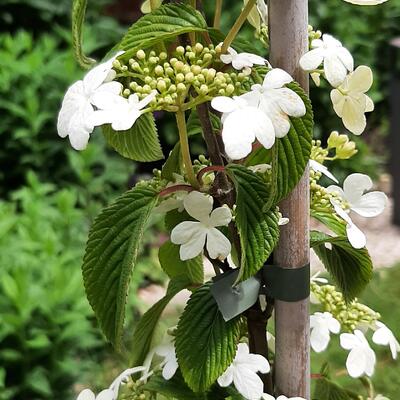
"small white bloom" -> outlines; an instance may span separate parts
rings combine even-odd
[[[343,189],[333,184],[327,188],[328,191],[337,193],[349,206],[350,210],[364,217],[374,217],[382,213],[387,203],[387,196],[382,192],[376,191],[364,193],[371,189],[373,185],[372,181],[366,174],[355,173],[348,176],[343,183]],[[355,248],[361,248],[365,246],[366,242],[365,236],[353,222],[345,210],[332,198],[331,202],[334,207],[337,214],[347,222],[347,235],[351,244]]]
[[[323,284],[328,284],[329,281],[325,278],[320,278],[319,276],[321,273],[321,271],[319,271],[315,273],[310,279],[311,282],[315,282]]]
[[[163,364],[162,375],[165,380],[169,380],[174,376],[176,372],[179,367],[178,362],[176,356],[175,348],[173,343],[168,343],[166,344],[160,345],[155,348],[155,354],[156,354],[164,358]]]
[[[345,1],[352,4],[366,6],[376,5],[381,4],[387,1],[388,0],[343,0]]]
[[[269,164],[258,164],[256,165],[250,166],[247,168],[253,172],[258,173],[259,173],[263,174],[272,169],[271,165]]]
[[[380,394],[379,394],[372,400],[390,400],[390,399]]]
[[[243,70],[247,75],[252,71],[249,69],[255,65],[266,65],[266,60],[262,57],[255,54],[245,52],[239,53],[231,47],[227,48],[228,54],[221,54],[220,57],[221,61],[225,64],[232,64],[232,67],[237,70],[241,71]]]
[[[354,334],[344,333],[340,335],[340,344],[342,348],[350,351],[346,361],[346,367],[350,376],[354,378],[358,378],[365,374],[368,376],[373,376],[376,361],[376,357],[374,352],[371,348],[363,333],[359,330],[355,330]]]
[[[146,0],[142,3],[141,7],[141,11],[143,14],[147,14],[155,10],[152,10],[151,4],[151,0]],[[162,4],[163,2],[163,0],[154,0],[155,9],[159,8]]]
[[[58,117],[57,125],[58,135],[64,139],[68,135],[72,147],[77,150],[82,150],[86,148],[91,133],[96,125],[92,119],[94,111],[93,105],[93,96],[97,93],[102,93],[108,95],[116,95],[120,93],[122,88],[121,83],[111,81],[115,78],[115,72],[112,68],[112,63],[116,57],[124,52],[119,52],[111,59],[95,67],[87,73],[83,79],[76,82],[69,87],[64,97]]]
[[[224,143],[226,154],[233,160],[238,160],[243,158],[252,152],[252,143],[257,139],[264,147],[268,149],[272,147],[275,141],[275,131],[271,119],[259,108],[249,105],[243,96],[230,98],[230,97],[219,96],[213,99],[211,104],[214,109],[223,113],[221,120],[223,124],[222,137]]]
[[[113,382],[108,389],[101,391],[97,396],[89,389],[85,389],[78,394],[77,400],[117,400],[120,386],[132,375],[141,372],[145,370],[145,367],[139,366],[141,367],[136,367],[128,369],[122,372]]]
[[[400,345],[393,333],[386,325],[379,321],[377,321],[376,324],[377,329],[374,333],[372,339],[375,344],[386,346],[389,346],[393,359],[397,359],[397,353],[400,352]]]
[[[330,95],[333,105],[334,110],[336,113],[342,120],[345,127],[354,134],[359,135],[365,130],[366,122],[365,112],[370,112],[374,110],[374,105],[371,99],[365,93],[371,88],[373,81],[373,77],[371,69],[366,66],[359,66],[355,71],[349,74],[338,88],[332,90]]]
[[[263,400],[307,400],[301,397],[291,397],[289,398],[283,395],[280,395],[280,396],[276,398],[268,394],[263,394],[262,399]]]
[[[214,259],[219,258],[223,259],[227,257],[231,250],[231,244],[224,234],[215,227],[220,226],[227,226],[232,218],[231,210],[227,206],[219,207],[213,210],[213,198],[203,193],[193,191],[186,196],[184,200],[184,206],[189,215],[198,221],[184,221],[177,225],[171,232],[171,241],[175,244],[180,245],[180,256],[181,260],[187,260],[195,257],[201,253],[205,245],[210,257]]]
[[[338,183],[338,181],[336,177],[329,171],[327,167],[320,163],[314,160],[310,159],[309,162],[310,162],[310,166],[315,172],[319,172],[323,174],[335,182]]]
[[[300,96],[292,90],[284,86],[294,80],[288,73],[283,70],[278,68],[273,68],[266,74],[262,85],[258,84],[253,85],[251,91],[241,96],[249,105],[260,109],[269,117],[273,125],[276,137],[281,138],[285,136],[290,131],[290,125],[289,116],[294,117],[303,117],[306,113],[306,108]]]
[[[144,99],[140,100],[137,94],[131,94],[128,98],[118,95],[112,95],[100,92],[95,94],[93,97],[93,104],[99,109],[93,113],[92,119],[93,123],[97,126],[105,124],[111,124],[111,127],[116,131],[123,131],[131,128],[142,113],[142,110],[156,97],[157,91],[154,90],[148,95]]]
[[[218,384],[222,387],[227,387],[233,383],[235,387],[242,396],[249,400],[259,400],[263,394],[263,383],[261,379],[257,374],[259,372],[266,375],[270,370],[270,366],[268,361],[263,356],[256,354],[250,354],[248,345],[244,343],[239,343],[234,361],[218,379]]]
[[[311,346],[314,351],[318,353],[324,351],[327,347],[329,343],[330,339],[330,333],[338,334],[340,331],[340,323],[333,317],[331,313],[327,312],[321,313],[317,312],[310,316],[310,327],[311,331],[310,340]]]
[[[354,63],[353,58],[349,51],[344,47],[343,47],[341,42],[328,34],[324,34],[321,39],[314,39],[311,44],[312,49],[300,58],[300,65],[304,71],[315,71],[323,62],[323,65],[325,76],[329,83],[334,87],[339,86],[345,79],[348,71],[351,72],[354,68]]]

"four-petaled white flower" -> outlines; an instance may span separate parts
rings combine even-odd
[[[249,349],[248,345],[244,343],[239,343],[234,361],[218,379],[218,384],[222,387],[227,387],[233,383],[238,392],[245,398],[249,400],[258,400],[262,398],[263,394],[263,382],[257,373],[267,374],[270,370],[270,365],[266,358],[260,355],[249,353]]]
[[[326,189],[337,194],[348,204],[350,210],[364,217],[374,217],[382,213],[387,203],[387,196],[382,192],[376,191],[364,193],[371,189],[373,185],[372,181],[366,174],[355,173],[348,176],[343,183],[343,189],[335,185],[331,185]],[[346,221],[347,225],[346,227],[348,239],[354,248],[363,248],[366,244],[366,238],[362,231],[355,225],[348,214],[338,203],[334,198],[330,200],[337,214]]]
[[[142,113],[142,111],[155,97],[158,92],[154,90],[140,101],[137,94],[132,94],[127,98],[117,95],[110,95],[109,93],[99,92],[93,95],[93,104],[99,109],[93,113],[92,118],[93,124],[97,126],[105,124],[111,124],[111,127],[116,131],[123,131],[131,128]]]
[[[221,61],[225,64],[232,64],[232,67],[237,70],[242,71],[247,75],[251,73],[251,68],[254,65],[265,65],[267,61],[262,57],[255,54],[245,52],[239,53],[231,47],[227,48],[228,54],[221,54],[220,57]]]
[[[173,343],[169,343],[160,345],[155,348],[155,354],[156,354],[164,358],[163,364],[162,375],[165,380],[169,380],[174,376],[176,372],[179,367],[178,362],[176,356],[175,347]]]
[[[222,136],[227,154],[231,159],[235,160],[243,158],[251,152],[255,138],[267,149],[272,147],[275,141],[275,137],[282,138],[289,132],[290,128],[289,116],[296,117],[304,116],[306,112],[305,106],[301,98],[292,90],[283,86],[293,80],[291,76],[283,70],[277,68],[267,72],[262,85],[258,84],[253,85],[251,91],[240,96],[231,98],[227,97],[217,97],[212,100],[212,107],[223,114],[221,119],[223,124]]]
[[[141,372],[145,370],[145,367],[136,367],[128,369],[122,372],[113,382],[108,389],[101,391],[97,396],[89,389],[85,389],[78,394],[77,400],[117,400],[120,386],[132,375]]]
[[[336,177],[329,171],[327,167],[320,163],[314,160],[311,159],[309,160],[310,166],[315,172],[319,172],[323,174],[335,182],[338,183],[338,181]]]
[[[314,351],[318,353],[324,351],[327,347],[329,343],[330,339],[330,333],[338,334],[340,331],[340,323],[333,317],[331,313],[327,312],[321,313],[317,312],[310,316],[310,325],[311,331],[310,340],[311,346]]]
[[[340,344],[342,348],[350,351],[346,361],[346,367],[350,376],[356,378],[360,377],[364,375],[371,376],[373,375],[376,361],[376,357],[374,352],[371,348],[363,333],[359,330],[355,330],[354,334],[344,333],[340,335]]]
[[[117,95],[121,92],[122,86],[120,83],[111,81],[115,78],[115,72],[112,68],[112,63],[116,57],[124,52],[119,52],[111,59],[97,66],[88,72],[83,79],[76,82],[69,87],[64,97],[58,117],[57,128],[59,136],[64,138],[68,135],[72,147],[77,150],[82,150],[86,148],[91,133],[96,125],[92,118],[94,113],[93,102],[93,96],[98,93],[102,93],[106,96],[111,95]]]
[[[206,194],[194,191],[186,196],[184,200],[184,206],[189,215],[198,221],[184,221],[177,225],[171,232],[171,241],[175,244],[180,245],[180,256],[181,260],[187,260],[195,257],[201,253],[205,245],[210,257],[214,259],[225,259],[229,254],[231,250],[231,244],[224,234],[215,227],[220,226],[227,226],[232,218],[231,210],[226,206],[219,207],[213,210],[213,198]]]
[[[312,49],[301,57],[300,62],[300,66],[306,71],[315,71],[323,62],[323,65],[325,76],[329,83],[334,87],[339,86],[345,79],[348,71],[351,72],[354,68],[354,63],[353,58],[349,51],[344,47],[343,47],[341,42],[328,34],[324,34],[321,39],[314,39],[311,44]]]
[[[381,4],[387,1],[388,0],[343,0],[345,1],[352,4],[366,6],[376,5]]]
[[[373,81],[373,75],[371,69],[366,66],[359,66],[355,71],[349,74],[338,88],[332,90],[330,95],[333,105],[334,110],[336,113],[342,120],[345,127],[354,134],[359,135],[365,130],[366,122],[365,112],[369,112],[373,111],[374,107],[373,101],[365,93],[371,88]]]
[[[372,339],[374,343],[380,345],[389,346],[393,359],[397,359],[397,353],[400,352],[400,345],[393,333],[386,325],[379,321],[374,324],[376,324],[377,329],[374,333]]]
[[[226,153],[232,160],[238,160],[247,156],[252,150],[252,143],[257,139],[264,147],[268,149],[272,147],[275,141],[275,134],[271,119],[259,108],[249,105],[245,99],[241,96],[232,98],[220,96],[213,99],[211,103],[213,108],[223,113],[221,120],[223,124],[222,135]]]
[[[288,398],[288,397],[284,395],[280,395],[280,396],[276,398],[271,395],[267,394],[263,394],[262,399],[263,400],[307,400],[301,397],[292,397]]]

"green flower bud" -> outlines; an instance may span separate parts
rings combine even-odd
[[[144,69],[143,67],[143,73],[144,75],[148,75],[150,72],[149,68],[145,67]]]
[[[206,95],[208,93],[209,89],[207,85],[203,84],[200,86],[199,93],[202,95]]]
[[[182,61],[178,61],[174,63],[173,67],[175,70],[175,71],[179,72],[183,70],[184,64]]]
[[[157,89],[161,92],[162,92],[166,91],[167,87],[165,80],[161,80],[161,78],[157,83]]]
[[[142,50],[138,50],[140,51],[137,51],[136,55],[137,59],[142,60],[144,60],[146,57],[146,55],[144,51]]]
[[[182,73],[178,73],[176,76],[176,82],[178,82],[179,83],[184,82],[185,78],[185,75]]]
[[[186,91],[186,85],[183,83],[178,83],[177,86],[177,90],[180,94],[181,93]]]
[[[182,46],[178,46],[176,49],[176,53],[180,55],[184,55],[185,53],[185,48]]]
[[[168,76],[172,76],[174,75],[174,71],[173,68],[169,67],[168,66],[165,70],[165,71],[167,75]]]
[[[146,93],[150,93],[152,91],[151,87],[147,84],[146,83],[143,87],[143,92]]]
[[[228,96],[230,96],[235,90],[235,86],[231,84],[230,84],[228,85],[227,86],[225,90],[226,92],[227,97]]]
[[[135,92],[137,88],[138,84],[136,82],[132,81],[133,82],[130,82],[129,86],[131,90]]]
[[[213,57],[212,53],[211,52],[209,53],[205,53],[203,57],[203,62],[209,63],[208,62],[212,61]]]
[[[154,56],[150,57],[149,58],[149,63],[153,65],[155,65],[159,62],[159,58]]]
[[[187,73],[191,72],[191,68],[190,66],[185,64],[183,68],[182,69],[182,73],[186,75]]]
[[[119,70],[121,69],[121,64],[119,60],[115,59],[112,63],[113,68]]]
[[[171,58],[170,61],[171,66],[174,67],[175,63],[179,61],[178,60],[177,58]],[[165,66],[164,67],[165,69]]]
[[[185,82],[190,83],[192,83],[195,77],[193,73],[192,72],[188,72],[187,74],[186,72],[185,78]]]
[[[176,85],[172,84],[172,86],[171,84],[168,90],[169,93],[173,93],[176,92],[177,88]]]
[[[336,148],[336,156],[340,159],[348,159],[350,158],[358,152],[355,142],[350,141],[342,146]]]
[[[146,76],[144,80],[144,81],[146,84],[150,84],[150,81],[151,83],[153,79],[151,78],[153,77],[148,76]]]
[[[166,104],[171,105],[174,103],[174,102],[171,96],[169,95],[168,95],[164,97],[164,100]]]
[[[203,51],[204,47],[201,43],[196,43],[196,45],[194,47],[194,51],[197,53],[201,53]]]
[[[158,65],[157,65],[154,70],[155,74],[158,76],[162,76],[164,74],[164,70],[162,66]]]
[[[201,73],[202,69],[200,66],[196,65],[192,65],[191,67],[191,71],[192,71],[194,75],[199,75]]]
[[[160,60],[164,61],[165,60],[166,60],[168,56],[166,52],[161,52],[159,55]]]
[[[130,97],[128,96],[132,93],[131,92],[130,90],[126,88],[127,89],[124,89],[122,94],[124,95],[122,96],[128,97]]]

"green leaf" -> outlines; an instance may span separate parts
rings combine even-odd
[[[203,131],[201,123],[198,115],[197,110],[193,109],[190,114],[187,122],[187,126],[188,136],[191,136],[199,134],[203,134]],[[209,114],[212,127],[214,131],[220,131],[222,127],[220,118],[216,115],[214,113],[210,112]]]
[[[131,365],[141,365],[149,352],[153,340],[155,329],[160,317],[165,308],[175,295],[179,293],[182,290],[190,286],[191,282],[186,277],[181,275],[172,279],[171,280],[168,286],[167,292],[165,296],[151,307],[141,318],[135,328],[132,340],[132,358]]]
[[[342,292],[346,301],[350,301],[360,294],[368,284],[372,278],[373,272],[373,267],[371,259],[366,248],[360,249],[354,249],[351,245],[346,237],[342,236],[336,237],[332,237],[321,232],[311,231],[311,246],[326,268],[331,275]],[[329,243],[327,248],[325,243]]]
[[[345,223],[338,220],[332,213],[319,211],[311,210],[311,216],[319,221],[329,228],[332,232],[336,233],[337,235],[346,236],[346,225]]]
[[[200,255],[192,259],[185,261],[181,261],[179,254],[179,246],[167,240],[159,249],[159,259],[161,266],[168,276],[172,278],[180,276],[184,276],[188,278],[190,282],[203,284],[204,278],[203,260],[202,255]]]
[[[279,239],[279,229],[278,224],[279,218],[277,212],[272,210],[262,211],[269,202],[270,194],[266,185],[262,177],[243,166],[235,164],[227,165],[227,171],[235,184],[237,197],[236,202],[236,224],[239,232],[242,252],[241,271],[241,279],[245,280],[254,275],[263,265],[275,247]]]
[[[298,94],[302,99],[306,107],[306,116],[299,118],[290,118],[291,124],[290,132],[282,139],[277,139],[278,147],[278,163],[277,186],[275,201],[277,203],[288,195],[294,188],[302,176],[309,159],[311,150],[313,130],[313,113],[311,103],[309,98],[297,83],[293,82],[286,86]]]
[[[87,296],[105,335],[116,347],[120,347],[124,320],[126,299],[128,292],[131,273],[135,264],[146,223],[152,210],[157,202],[157,193],[154,189],[142,186],[136,187],[122,195],[112,204],[104,209],[95,220],[90,231],[83,262],[83,277]]]
[[[181,155],[180,144],[178,141],[171,152],[162,168],[161,173],[161,178],[170,181],[174,181],[174,173],[179,174],[181,174],[182,170],[181,169]]]
[[[190,388],[196,392],[204,392],[210,387],[232,362],[235,356],[240,335],[240,317],[225,322],[211,293],[210,288],[211,284],[207,283],[195,291],[191,296],[179,321],[177,330],[175,343],[177,356],[183,377]]]
[[[132,25],[125,36],[122,40],[119,48],[126,51],[120,58],[124,60],[128,60],[140,49],[146,49],[167,40],[189,32],[205,32],[207,29],[207,24],[200,12],[187,5],[181,4],[169,4],[162,6],[150,14],[145,15]]]
[[[94,64],[95,60],[87,57],[83,52],[82,46],[83,32],[83,28],[86,10],[87,4],[87,0],[73,0],[72,11],[72,42],[74,51],[74,55],[76,59],[80,66],[84,68],[88,68]]]
[[[156,161],[164,158],[160,143],[158,138],[157,131],[153,115],[150,113],[146,113],[136,120],[135,124],[129,130],[123,131],[114,131],[109,124],[103,127],[103,133],[109,145],[115,149],[121,155],[132,160],[145,162]]]

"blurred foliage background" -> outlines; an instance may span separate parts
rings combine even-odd
[[[109,202],[158,164],[137,166],[113,153],[105,144],[100,132],[94,132],[87,150],[78,153],[56,135],[57,115],[66,87],[83,75],[72,56],[70,33],[70,0],[2,0],[0,4],[0,300],[0,400],[71,399],[84,382],[101,388],[121,366],[126,366],[126,360],[115,356],[102,338],[84,294],[80,268],[86,237],[91,221],[102,206]],[[400,35],[400,0],[390,0],[380,7],[360,8],[338,0],[310,0],[310,22],[315,28],[335,35],[352,51],[358,64],[370,64],[376,75],[372,94],[377,110],[371,117],[357,156],[341,165],[336,173],[340,176],[355,170],[375,175],[384,169],[385,139],[388,128],[388,108],[387,93],[391,72],[389,40]],[[122,36],[127,26],[140,16],[140,1],[128,0],[89,0],[86,29],[84,35],[86,52],[100,59]],[[140,265],[135,269],[131,291],[163,279],[156,260],[159,238],[157,220],[147,233],[147,244]],[[312,87],[311,95],[317,111],[316,135],[324,140],[332,129],[344,130],[330,107],[329,91]],[[176,138],[172,122],[166,115],[158,115],[158,125],[166,154]],[[223,17],[223,31],[227,31],[241,7],[241,2],[225,2],[226,12]],[[135,317],[142,309],[141,301],[133,299],[130,303],[127,332],[131,330]],[[254,42],[252,28],[247,25],[241,34],[243,41]],[[213,2],[204,1],[205,13],[212,20]],[[201,153],[204,149],[197,143],[194,151]],[[104,364],[109,366],[104,374]]]

